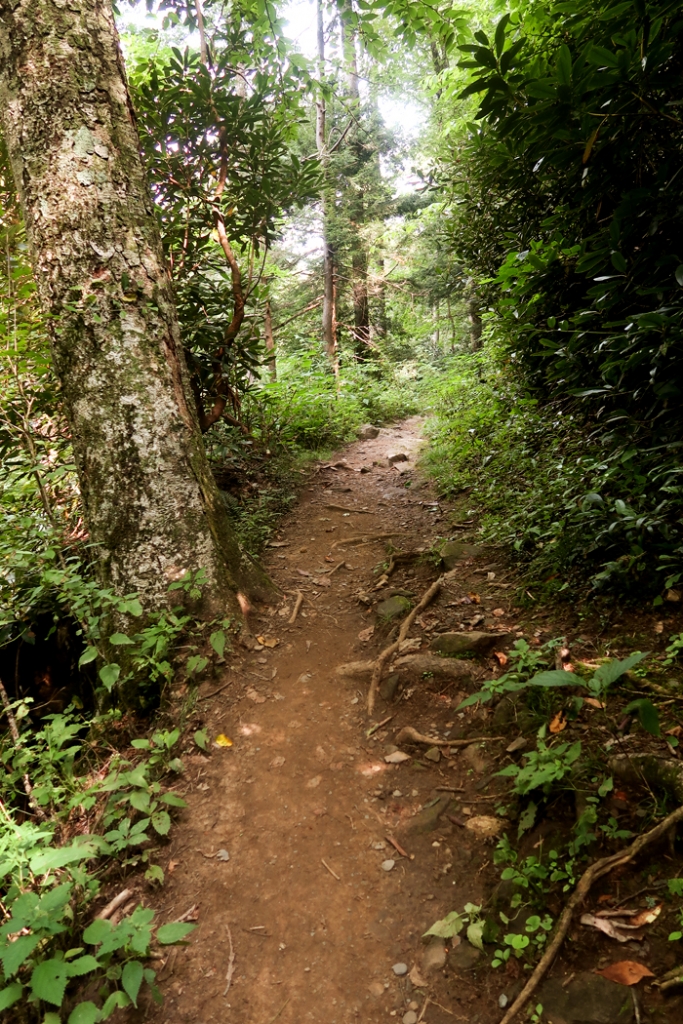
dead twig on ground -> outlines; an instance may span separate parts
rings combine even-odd
[[[366,738],[368,738],[372,735],[382,727],[392,720],[395,716],[393,713],[374,725],[366,731]]]
[[[324,859],[321,859],[321,862],[326,869],[336,880],[341,881],[341,879],[326,862]]]
[[[267,1024],[273,1024],[281,1014],[291,1000],[291,996],[287,999],[276,1013],[270,1020]]]
[[[392,531],[394,532],[369,535],[363,535],[340,539],[333,544],[330,549],[331,551],[340,546],[351,544],[364,544],[373,542],[377,540],[389,539],[393,537],[405,534],[405,531]]]
[[[174,920],[174,923],[182,923],[190,920],[195,919],[198,911],[198,904],[193,904],[187,911],[179,917]]]
[[[418,1023],[423,1020],[427,1007],[431,1000],[429,996],[425,996],[425,998],[420,1015],[418,1019]]]
[[[7,717],[11,735],[16,747],[20,745],[20,737],[15,717],[11,708],[11,704],[6,690],[2,681],[0,679],[0,696]],[[23,773],[23,787],[27,797],[29,805],[39,820],[43,821],[47,821],[48,817],[41,807],[38,805],[33,796],[33,789],[29,778],[28,773]]]
[[[95,919],[104,920],[108,919],[118,908],[128,901],[133,894],[133,890],[125,888],[116,896],[97,914]]]
[[[384,837],[400,855],[404,857],[409,859],[409,855],[397,841],[391,836],[388,835]]]
[[[222,996],[226,997],[229,991],[234,972],[235,956],[231,933],[229,925],[226,922],[225,926],[228,936],[230,953],[229,954],[228,967],[226,977],[226,987]]]
[[[442,576],[432,583],[414,609],[407,615],[400,628],[397,640],[383,650],[375,661],[368,696],[367,709],[370,716],[373,712],[376,695],[385,665],[399,649],[400,644],[404,641],[417,615],[426,608],[440,591],[444,577]]]
[[[630,846],[619,852],[600,859],[590,866],[581,877],[560,918],[553,938],[524,988],[503,1017],[500,1024],[509,1024],[528,1002],[548,970],[559,950],[569,929],[575,909],[585,898],[594,882],[617,867],[631,862],[644,848],[662,837],[674,826],[683,819],[683,806],[681,806],[652,829],[638,837]]]
[[[362,509],[334,504],[326,504],[324,507],[329,510],[361,514],[375,514],[375,512],[367,509]]]
[[[232,679],[218,688],[206,694],[200,694],[198,699],[208,699],[212,697],[217,695],[223,691],[232,684]]]
[[[303,593],[299,590],[294,593],[296,593],[296,599],[293,611],[289,619],[288,620],[288,624],[291,625],[295,623],[297,617],[302,604],[304,599]]]

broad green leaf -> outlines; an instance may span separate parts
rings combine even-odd
[[[585,680],[574,673],[562,670],[552,670],[539,673],[529,680],[528,685],[546,687],[575,686],[580,686],[585,687]]]
[[[467,930],[467,938],[471,945],[480,950],[483,951],[483,935],[486,923],[486,922],[483,918],[468,925]]]
[[[164,811],[155,811],[151,816],[151,823],[156,832],[161,835],[167,835],[170,830],[171,824],[171,820],[169,814]]]
[[[31,989],[34,996],[59,1007],[62,1003],[67,981],[67,965],[63,960],[49,959],[41,962],[35,967],[31,976]]]
[[[132,640],[126,635],[120,632],[116,632],[110,636],[109,641],[113,646],[133,645],[134,641]]]
[[[109,995],[102,1008],[101,1013],[101,1020],[105,1022],[117,1008],[125,1008],[130,1005],[130,999],[123,991],[115,991]]]
[[[645,730],[654,736],[661,736],[661,730],[658,710],[649,698],[640,698],[631,702],[623,709],[625,714],[637,712],[640,723]]]
[[[134,960],[126,963],[123,968],[122,977],[122,986],[134,1005],[137,1007],[137,998],[143,978],[143,966],[141,962]]]
[[[2,962],[5,978],[9,978],[13,976],[37,946],[41,940],[41,936],[29,934],[20,936],[16,939],[8,944],[0,953],[0,958]]]
[[[597,687],[597,691],[603,689],[609,686],[636,665],[649,656],[650,652],[639,652],[623,660],[619,661],[615,660],[601,666],[595,673],[590,682],[590,689],[592,690]]]
[[[100,1019],[100,1010],[92,1001],[87,1001],[77,1005],[68,1017],[68,1024],[96,1024]]]
[[[95,856],[97,851],[93,845],[87,844],[81,844],[64,847],[54,847],[39,851],[30,858],[29,865],[33,874],[38,875],[44,874],[48,871],[63,867],[69,864],[84,860]]]
[[[103,666],[99,672],[99,677],[106,689],[110,692],[116,683],[120,675],[120,666],[114,662]]]
[[[675,278],[679,286],[683,287],[683,263],[676,268],[675,274]]]
[[[20,998],[25,987],[18,982],[14,982],[0,990],[0,1012],[10,1007]]]
[[[156,935],[157,939],[160,944],[173,944],[181,941],[194,930],[196,926],[192,924],[180,923],[169,923],[158,928]]]
[[[88,646],[79,659],[78,665],[81,667],[94,661],[98,655],[97,649],[92,646]]]
[[[226,638],[224,630],[219,630],[211,634],[210,639],[210,643],[219,658],[223,657],[226,645]]]
[[[183,808],[187,806],[187,804],[183,798],[172,792],[169,792],[162,794],[160,799],[164,802],[169,805]]]
[[[100,943],[111,934],[112,926],[110,921],[106,920],[96,919],[87,927],[83,933],[83,938],[86,943],[95,945]]]
[[[100,967],[98,960],[92,955],[87,954],[66,964],[68,977],[74,977],[81,976],[96,970]]]
[[[424,934],[424,936],[434,936],[444,938],[450,938],[460,933],[465,925],[466,919],[457,912],[453,911],[440,920],[434,923]]]

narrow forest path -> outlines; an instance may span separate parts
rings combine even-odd
[[[425,947],[420,936],[440,916],[482,896],[482,874],[493,848],[452,815],[484,815],[494,807],[485,793],[488,751],[480,744],[441,753],[411,746],[412,759],[396,765],[384,761],[397,730],[406,725],[442,738],[480,730],[483,724],[453,711],[464,694],[461,680],[413,675],[395,704],[379,699],[373,721],[393,720],[367,738],[366,682],[340,678],[334,670],[342,663],[375,657],[386,644],[391,626],[379,623],[375,609],[358,601],[359,594],[382,600],[397,590],[417,599],[442,570],[429,558],[400,565],[380,592],[374,593],[388,541],[343,545],[344,538],[399,532],[394,545],[403,551],[427,550],[449,531],[445,514],[416,468],[423,422],[416,417],[354,444],[316,469],[269,551],[267,568],[288,597],[283,607],[249,617],[253,634],[267,640],[261,650],[236,649],[222,681],[202,684],[200,695],[228,683],[221,693],[198,701],[200,719],[212,739],[223,733],[233,745],[187,756],[184,794],[189,806],[180,817],[162,862],[168,880],[156,900],[160,920],[175,920],[196,903],[198,925],[187,947],[172,951],[159,972],[166,1003],[147,1011],[146,1019],[173,1024],[181,1021],[247,1024],[345,1024],[391,1020],[439,1022],[496,1020],[499,983],[489,999],[471,979],[477,952],[465,943],[447,954],[441,942]],[[494,566],[466,556],[435,603],[418,619],[410,635],[427,647],[433,629],[489,627],[503,633],[511,622],[498,606],[503,589],[485,594],[481,581],[494,576]],[[475,577],[482,597],[480,607],[462,601]],[[306,598],[293,625],[288,625],[297,589]],[[465,674],[480,678],[487,670],[470,662]],[[233,944],[234,962],[230,990],[225,994]],[[451,794],[438,787],[464,788],[465,794]],[[408,855],[404,857],[390,844],[393,837]]]

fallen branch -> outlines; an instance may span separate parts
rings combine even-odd
[[[628,847],[622,851],[599,860],[589,867],[581,877],[560,918],[554,937],[522,991],[502,1019],[500,1024],[509,1024],[530,999],[548,970],[559,950],[569,929],[575,909],[585,898],[594,882],[617,867],[630,862],[647,846],[663,836],[683,818],[683,807],[682,805],[653,828],[639,837]]]
[[[187,911],[174,921],[174,923],[182,923],[191,920],[196,920],[196,915],[198,911],[198,904],[193,904]]]
[[[127,889],[127,888],[123,890],[106,905],[96,916],[95,920],[106,920],[133,895],[133,890]]]
[[[425,735],[420,733],[412,727],[406,725],[397,735],[395,739],[396,743],[407,742],[421,743],[432,746],[457,747],[468,746],[477,742],[490,741],[498,741],[508,738],[499,736],[495,737],[481,736],[465,739],[443,740]]]
[[[378,723],[369,728],[366,732],[366,738],[368,738],[394,718],[396,716],[393,714],[386,717]]]
[[[288,624],[291,625],[295,623],[297,616],[303,602],[304,598],[303,594],[299,589],[296,593],[296,600],[292,614],[288,620]]]
[[[11,708],[11,703],[4,685],[0,679],[0,695],[8,721],[11,735],[16,747],[20,744],[20,736],[14,715]],[[27,772],[23,774],[23,786],[27,797],[29,805],[34,812],[37,818],[42,821],[47,821],[48,817],[42,809],[36,802],[33,796],[32,786]]]
[[[234,972],[235,956],[232,939],[231,932],[228,924],[226,923],[225,927],[227,931],[230,951],[229,955],[228,966],[226,977],[226,987],[223,994],[224,998],[228,994]]]
[[[369,535],[364,535],[341,539],[337,541],[332,545],[330,551],[339,546],[351,544],[364,544],[373,542],[377,540],[389,539],[395,536],[403,535],[406,531],[392,531],[394,532]]]
[[[385,839],[391,844],[398,853],[402,856],[409,859],[409,855],[397,841],[392,837],[386,834]]]
[[[423,595],[420,601],[412,611],[407,615],[400,628],[397,640],[382,651],[375,661],[368,696],[367,708],[370,716],[373,712],[376,695],[385,665],[399,649],[400,644],[404,641],[417,615],[425,609],[441,589],[443,577],[439,577],[428,589]]]

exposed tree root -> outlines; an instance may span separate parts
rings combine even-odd
[[[395,742],[398,744],[405,742],[419,743],[434,746],[438,746],[454,748],[468,746],[477,742],[482,742],[486,741],[490,742],[503,740],[507,737],[495,736],[479,736],[463,739],[444,740],[428,736],[420,733],[411,726],[406,726],[399,731],[395,738]]]
[[[333,544],[330,549],[332,551],[337,547],[352,544],[361,544],[370,543],[379,540],[388,539],[402,534],[406,531],[397,530],[389,533],[384,533],[369,535],[363,535],[340,539]]]
[[[415,619],[430,603],[440,591],[444,577],[442,575],[430,586],[414,609],[409,613],[401,625],[397,640],[383,650],[375,661],[368,696],[367,708],[370,716],[373,712],[376,695],[385,665],[399,649],[400,644],[404,641]]]
[[[575,909],[585,898],[594,882],[617,867],[630,862],[647,846],[664,836],[670,829],[683,819],[683,805],[665,818],[652,829],[637,838],[630,846],[615,854],[598,860],[587,869],[581,877],[561,916],[556,930],[551,942],[522,991],[501,1020],[500,1024],[509,1024],[528,1002],[548,970],[559,950],[569,929]]]

